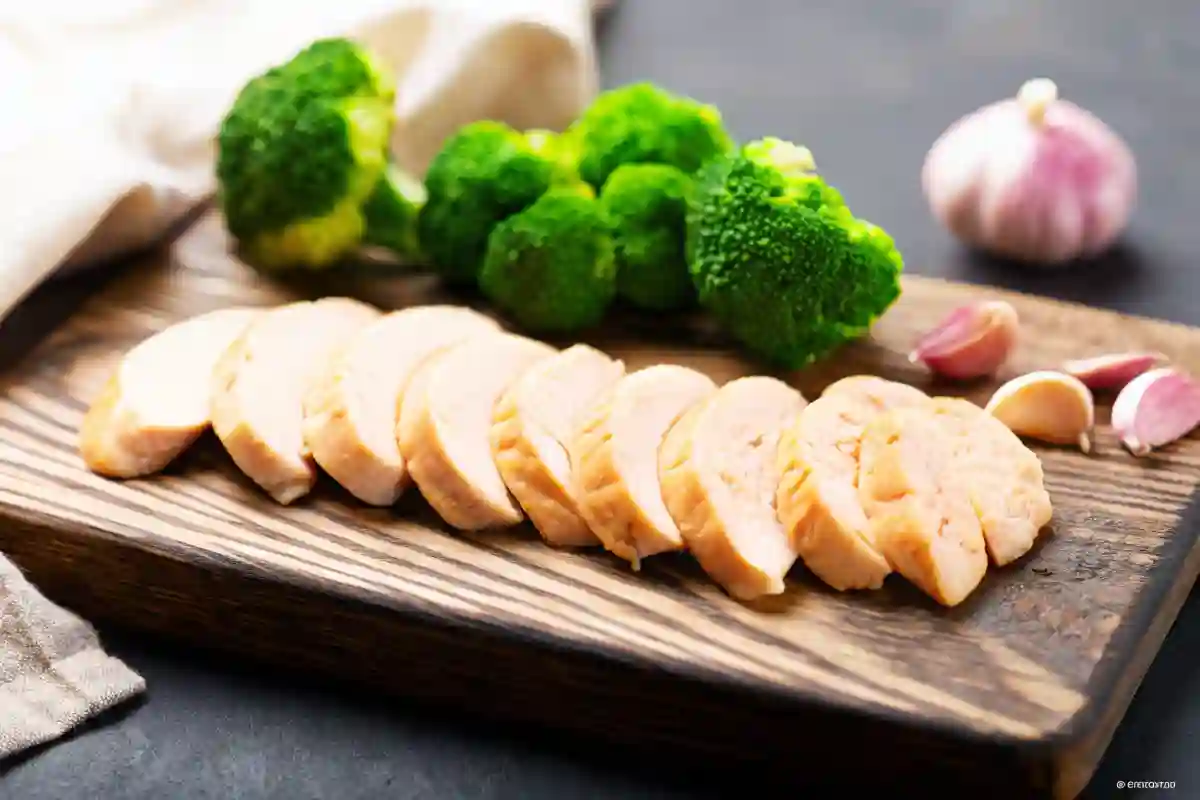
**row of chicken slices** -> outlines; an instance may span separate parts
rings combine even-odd
[[[785,578],[798,561],[835,590],[876,589],[896,571],[944,606],[958,605],[980,585],[990,564],[1007,565],[1027,553],[1053,514],[1039,457],[1004,425],[968,400],[930,396],[914,387],[864,374],[838,380],[810,403],[796,389],[770,376],[742,377],[721,385],[688,366],[661,364],[630,371],[623,362],[584,344],[561,349],[502,329],[493,319],[466,308],[435,305],[385,312],[356,300],[336,297],[263,309],[229,307],[174,324],[127,352],[84,416],[79,438],[82,457],[91,471],[117,479],[160,472],[210,427],[240,470],[280,504],[291,504],[311,492],[320,468],[366,505],[390,506],[413,484],[450,528],[475,531],[530,522],[549,544],[568,547],[601,546],[634,566],[656,554],[686,550],[727,593],[744,601],[785,592]]]

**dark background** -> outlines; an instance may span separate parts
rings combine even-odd
[[[1192,0],[1011,0],[627,0],[600,23],[600,48],[606,86],[646,78],[719,105],[735,135],[743,139],[772,134],[810,146],[823,173],[843,190],[856,212],[893,232],[912,272],[1004,286],[1199,325],[1200,264],[1196,258],[1200,173],[1200,4]],[[144,675],[150,687],[145,701],[2,769],[0,787],[2,800],[310,798],[649,798],[725,796],[694,765],[657,763],[651,768],[613,763],[586,741],[415,709],[204,654],[171,648],[121,631],[102,630],[107,647]],[[919,192],[920,160],[938,133],[959,114],[1015,92],[1023,80],[1039,75],[1054,77],[1063,95],[1092,110],[1125,136],[1139,157],[1142,199],[1125,246],[1098,264],[1056,271],[1021,269],[965,255],[933,224]],[[1176,781],[1174,796],[1200,797],[1200,668],[1200,592],[1193,593],[1126,717],[1087,795],[1098,798],[1159,793],[1154,790],[1116,791],[1115,781]],[[3,327],[10,331],[52,307],[60,314],[97,280],[86,276],[43,289]]]

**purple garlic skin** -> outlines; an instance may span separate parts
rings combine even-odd
[[[960,307],[952,311],[937,325],[919,339],[909,357],[910,362],[923,363],[933,372],[949,378],[967,380],[993,375],[1005,362],[1017,342],[1019,319],[1016,310],[1006,301],[984,301]]]
[[[1137,174],[1134,156],[1122,138],[1091,113],[1057,96],[1057,87],[1045,78],[1026,82],[1017,97],[986,105],[955,122],[933,144],[922,167],[922,188],[934,217],[960,240],[976,248],[1012,260],[1049,266],[1095,256],[1109,249],[1126,228],[1136,202]]]
[[[1154,352],[1131,352],[1129,353],[1114,353],[1067,361],[1061,366],[1064,372],[1077,378],[1092,390],[1111,390],[1120,389],[1136,377],[1157,366],[1166,359],[1164,355]]]
[[[1200,424],[1200,383],[1184,372],[1167,366],[1143,373],[1124,386],[1114,402],[1111,419],[1112,425],[1123,446],[1134,456],[1145,456],[1155,449],[1171,443],[1186,436]]]

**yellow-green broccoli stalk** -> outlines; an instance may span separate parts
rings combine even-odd
[[[865,335],[871,326],[899,296],[903,260],[891,237],[878,227],[854,217],[838,192],[817,175],[808,150],[774,138],[749,143],[738,152],[713,161],[701,170],[689,204],[687,249],[690,269],[701,303],[730,334],[765,362],[791,369],[803,367],[848,341]]]
[[[616,269],[610,227],[601,205],[585,184],[553,188],[528,207],[497,225],[489,237],[485,260],[479,279],[479,287],[494,304],[527,331],[535,333],[566,333],[588,328],[600,322],[616,294]]]
[[[464,126],[446,140],[426,172],[425,183],[427,198],[418,218],[418,228],[421,245],[436,271],[450,283],[467,284],[476,281],[483,264],[489,235],[497,224],[530,206],[552,186],[573,177],[574,167],[570,152],[562,149],[559,136],[543,131],[522,133],[500,122],[478,121]]]
[[[362,209],[366,224],[362,243],[385,248],[407,263],[417,263],[423,259],[417,228],[417,219],[426,199],[426,191],[423,184],[394,165],[389,165]]]
[[[685,258],[685,234],[688,191],[692,182],[688,175],[676,168],[665,164],[625,164],[614,170],[605,183],[600,198],[613,225],[618,277],[618,294],[635,307],[651,311],[674,311],[692,306],[697,296]]]
[[[611,174],[620,165],[635,163],[659,163],[673,166],[690,175],[708,160],[732,149],[733,143],[716,108],[669,92],[650,83],[634,83],[600,93],[570,128],[567,134],[579,151],[579,173],[583,179],[599,190]]]
[[[393,122],[394,81],[389,70],[362,46],[345,39],[325,39],[313,43],[286,62],[248,81],[219,126],[217,163],[218,201],[229,229],[247,262],[266,269],[329,267],[359,247],[366,226],[360,208],[376,186],[387,161],[387,146]]]

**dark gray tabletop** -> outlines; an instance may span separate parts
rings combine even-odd
[[[1196,258],[1200,213],[1200,5],[1193,0],[640,0],[627,0],[601,26],[601,50],[606,85],[648,78],[719,105],[739,138],[773,134],[805,143],[858,212],[896,235],[912,272],[994,284],[1200,325],[1200,259]],[[146,676],[150,692],[142,704],[0,769],[0,799],[9,800],[252,798],[355,800],[359,798],[607,798],[735,796],[688,764],[611,764],[586,741],[388,705],[341,687],[303,683],[287,675],[180,650],[117,631],[103,631],[109,648]],[[1139,158],[1143,197],[1126,246],[1098,265],[1066,272],[1023,270],[966,256],[931,221],[920,194],[917,171],[928,146],[945,126],[963,112],[1014,92],[1023,80],[1038,74],[1056,78],[1064,95],[1097,113],[1126,136]],[[1087,796],[1149,796],[1162,790],[1116,790],[1117,781],[1176,781],[1175,797],[1200,797],[1200,592],[1193,593],[1116,736]],[[34,297],[5,328],[6,334],[88,290],[85,278]],[[938,781],[911,791],[925,795]]]

